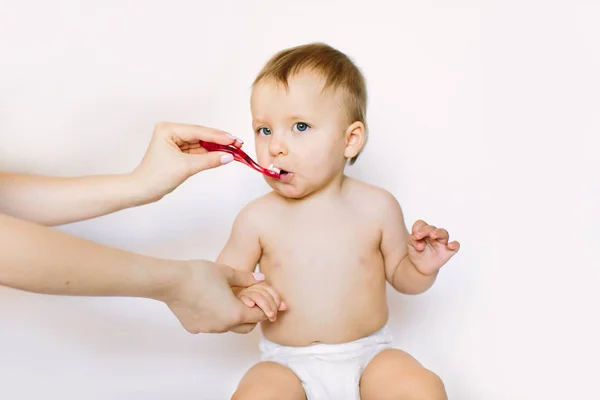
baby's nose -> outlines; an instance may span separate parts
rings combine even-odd
[[[284,138],[279,135],[272,135],[272,137],[269,144],[269,150],[271,154],[271,155],[276,156],[282,154],[287,154],[287,149],[288,151],[287,145]]]

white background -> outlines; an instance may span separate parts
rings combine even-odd
[[[443,377],[451,400],[600,399],[598,384],[598,227],[599,164],[595,157],[600,129],[600,54],[598,50],[600,7],[596,1],[402,1],[387,5],[373,1],[196,1],[182,2],[112,1],[84,2],[0,1],[0,169],[63,176],[128,172],[136,166],[146,149],[154,124],[160,120],[201,124],[227,130],[246,139],[246,150],[254,157],[249,107],[250,84],[264,62],[279,49],[323,40],[352,56],[368,79],[370,139],[363,155],[347,173],[392,191],[402,204],[409,228],[418,217],[447,229],[463,246],[428,293],[413,298],[389,291],[394,342]],[[0,399],[227,399],[246,369],[257,360],[258,330],[249,335],[189,335],[163,304],[149,300],[73,298],[34,295],[0,287]],[[268,189],[259,174],[237,163],[196,176],[158,203],[58,229],[106,244],[150,255],[174,258],[215,258],[227,238],[231,222],[242,206]]]

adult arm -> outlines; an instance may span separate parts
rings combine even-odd
[[[206,332],[224,332],[240,325],[255,323],[267,319],[261,310],[247,307],[232,293],[231,286],[247,287],[260,282],[262,277],[203,260],[183,261],[173,261],[144,256],[108,247],[9,216],[0,214],[0,285],[36,293],[68,295],[140,297],[163,301],[177,317],[186,330],[193,333]]]
[[[157,123],[147,151],[141,163],[134,171],[124,174],[75,177],[50,177],[4,172],[0,172],[0,212],[22,219],[48,226],[60,225],[101,216],[124,209],[156,201],[172,191],[191,176],[203,170],[216,167],[232,160],[231,155],[221,152],[213,152],[209,153],[198,144],[199,140],[242,146],[240,140],[225,132],[200,126],[172,123]]]

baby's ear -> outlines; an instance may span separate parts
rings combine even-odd
[[[356,121],[347,128],[345,132],[345,149],[344,154],[346,158],[351,159],[357,156],[363,148],[365,144],[366,140],[366,136],[365,127],[363,123],[359,121]]]

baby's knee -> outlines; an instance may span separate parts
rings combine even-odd
[[[241,381],[232,397],[232,400],[305,400],[304,391],[300,381],[294,373],[286,367],[280,364],[272,362],[260,362],[251,368],[246,374]]]
[[[231,398],[231,400],[258,400],[262,398],[269,399],[275,399],[272,397],[265,397],[265,395],[260,393],[259,391],[251,391],[243,389],[238,388],[235,392]]]
[[[295,400],[298,398],[289,396],[284,392],[271,390],[265,387],[252,387],[246,386],[244,387],[238,388],[231,398],[231,400]]]
[[[413,371],[407,376],[398,379],[396,386],[398,393],[397,399],[416,400],[447,400],[447,396],[444,384],[440,377],[431,371],[425,368],[418,368]]]

